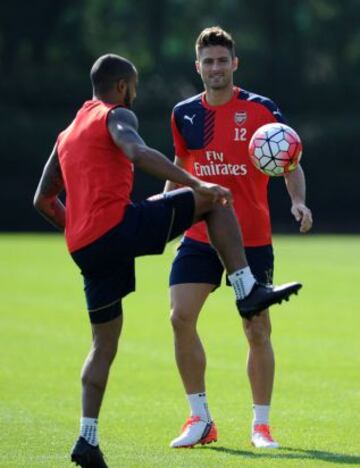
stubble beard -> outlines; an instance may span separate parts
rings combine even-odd
[[[208,89],[214,90],[218,91],[226,89],[229,87],[231,81],[230,77],[226,78],[225,76],[223,80],[219,83],[217,83],[213,84],[212,80],[209,79],[207,83],[204,83]]]
[[[124,99],[124,103],[130,110],[132,106],[132,102],[129,90],[127,87],[126,93]]]

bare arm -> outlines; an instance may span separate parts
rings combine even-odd
[[[306,189],[305,178],[304,173],[300,165],[293,171],[287,174],[286,173],[284,177],[286,185],[292,204],[291,208],[291,212],[294,216],[296,220],[300,222],[300,232],[304,233],[308,232],[311,228],[313,223],[311,210],[306,206]]]
[[[187,186],[204,195],[212,197],[215,201],[219,201],[223,203],[232,201],[231,192],[227,189],[217,185],[204,182],[174,164],[170,161],[160,152],[146,145],[146,144],[137,132],[137,119],[134,113],[124,108],[117,108],[110,111],[108,121],[108,128],[111,136],[115,144],[123,151],[125,155],[135,166],[156,177],[165,180],[169,180],[176,184]]]
[[[164,192],[168,192],[174,190],[178,188],[178,184],[175,183],[169,180],[167,180],[164,187]],[[174,164],[179,167],[183,168],[183,163],[182,159],[177,156],[175,156]]]
[[[57,196],[63,191],[64,187],[60,166],[57,153],[56,144],[45,166],[35,194],[33,203],[35,207],[44,218],[58,229],[63,231],[65,226],[65,207]]]

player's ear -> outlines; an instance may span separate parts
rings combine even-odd
[[[200,69],[200,63],[197,59],[195,62],[195,67],[198,74],[201,74]]]
[[[125,91],[128,84],[127,83],[124,79],[121,79],[117,81],[116,85],[116,89],[121,95]]]
[[[235,71],[236,71],[239,65],[239,61],[238,57],[234,57],[232,61],[232,70]]]

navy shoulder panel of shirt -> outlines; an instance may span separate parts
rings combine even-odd
[[[213,134],[215,118],[215,112],[204,107],[202,103],[202,93],[178,103],[174,108],[173,112],[176,125],[186,144],[187,148],[191,150],[204,148],[213,138]]]
[[[254,102],[264,106],[269,110],[277,121],[281,123],[287,123],[282,113],[277,105],[273,101],[268,98],[243,89],[241,89],[239,94],[238,99],[248,101]]]

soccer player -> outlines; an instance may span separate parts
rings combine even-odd
[[[297,282],[275,288],[267,288],[256,282],[248,266],[242,243],[241,232],[232,208],[230,190],[215,184],[202,181],[175,165],[159,152],[147,146],[138,133],[137,118],[130,108],[135,97],[138,76],[135,66],[125,58],[109,53],[96,60],[90,72],[93,90],[93,99],[85,102],[70,125],[59,135],[44,170],[34,197],[34,205],[47,220],[65,232],[66,242],[72,258],[79,267],[84,278],[85,292],[93,337],[92,346],[82,369],[82,415],[80,421],[80,435],[71,452],[72,461],[84,467],[107,467],[98,443],[97,423],[111,364],[115,356],[122,325],[122,298],[135,289],[134,257],[162,253],[167,242],[180,234],[195,221],[205,220],[213,243],[220,255],[228,272],[232,274],[238,309],[245,315],[251,317],[260,311],[264,304],[272,304],[286,299],[302,286]],[[133,184],[133,169],[134,165],[157,177],[188,187],[136,204],[131,204],[130,195]],[[66,208],[58,196],[64,189],[66,193]]]
[[[218,183],[232,190],[235,211],[241,226],[248,262],[257,280],[265,284],[271,284],[273,275],[273,254],[269,211],[267,197],[268,178],[251,165],[248,155],[248,143],[255,130],[264,124],[283,120],[282,114],[276,105],[267,98],[234,86],[233,75],[238,66],[234,42],[230,34],[218,27],[211,27],[202,31],[196,42],[196,69],[202,79],[205,91],[176,105],[172,114],[172,128],[175,151],[175,163],[206,182]],[[181,434],[171,442],[171,448],[186,447],[217,441],[217,432],[208,408],[205,386],[206,357],[196,327],[199,314],[209,294],[220,285],[224,267],[212,246],[204,223],[200,222],[188,230],[183,238],[172,266],[170,277],[171,297],[171,318],[174,334],[176,361],[189,402],[191,414],[184,426]],[[250,346],[247,364],[247,370],[253,396],[253,418],[251,432],[251,442],[257,448],[276,448],[279,444],[271,438],[269,424],[269,413],[274,377],[274,356],[270,338],[271,327],[268,308],[264,308],[263,312],[251,320],[243,319],[243,327]],[[299,165],[296,170],[284,177],[291,200],[291,212],[300,223],[300,231],[306,233],[312,226],[312,215],[305,203],[305,181],[302,169]],[[165,186],[165,192],[172,190],[177,186],[169,180]],[[234,275],[228,275],[231,283]]]

